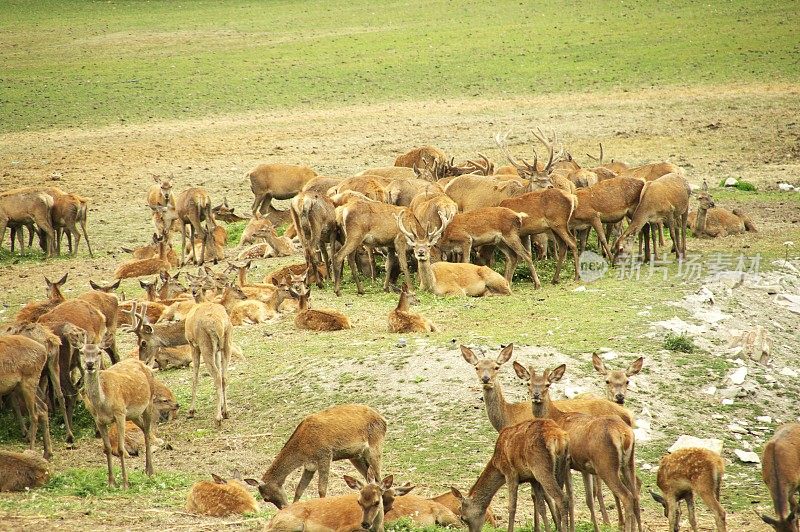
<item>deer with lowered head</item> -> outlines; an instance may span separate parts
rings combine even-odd
[[[721,207],[717,207],[708,189],[708,183],[704,181],[702,189],[698,196],[699,205],[696,212],[689,212],[687,222],[688,226],[695,236],[715,238],[735,234],[741,234],[747,232],[758,232],[749,217],[737,209],[730,211]]]
[[[389,183],[379,176],[363,175],[346,178],[338,183],[328,191],[328,195],[332,197],[345,192],[357,192],[364,195],[369,199],[385,203],[387,202],[387,195],[385,186]]]
[[[698,531],[694,508],[694,494],[698,495],[713,513],[717,531],[726,532],[725,512],[719,501],[723,474],[725,467],[723,458],[711,450],[699,448],[685,448],[663,456],[660,461],[657,476],[657,484],[663,495],[650,491],[652,498],[664,507],[664,515],[668,519],[670,532],[680,532],[680,502],[685,501],[687,506],[689,521],[693,531]]]
[[[797,495],[800,488],[800,423],[788,423],[778,428],[774,435],[766,444],[762,456],[762,478],[769,490],[777,518],[762,515],[761,519],[778,532],[797,532],[800,528],[800,506],[797,501]]]
[[[550,398],[549,391],[551,385],[560,380],[567,367],[562,364],[551,371],[546,369],[538,376],[533,367],[527,368],[515,361],[514,368],[519,378],[528,382],[534,417],[553,419],[568,435],[572,469],[581,472],[584,481],[586,500],[594,527],[598,530],[593,501],[592,475],[599,477],[611,490],[624,512],[624,517],[619,524],[621,530],[630,531],[641,530],[641,521],[638,483],[635,473],[635,439],[632,429],[617,416],[594,416],[576,412],[567,412],[559,410]]]
[[[411,487],[392,488],[393,476],[389,475],[379,482],[370,470],[367,484],[347,475],[343,477],[350,488],[359,491],[358,495],[348,495],[297,502],[279,511],[268,524],[266,530],[272,532],[319,531],[339,531],[346,532],[357,531],[384,532],[384,515],[393,504],[397,497],[409,491]]]
[[[101,352],[97,345],[87,343],[83,351],[86,382],[83,394],[84,401],[93,418],[103,441],[108,467],[108,486],[116,486],[112,465],[112,451],[107,428],[113,423],[117,427],[119,455],[122,473],[122,488],[129,488],[125,459],[125,420],[133,421],[142,431],[145,441],[145,470],[148,477],[153,475],[151,444],[151,424],[154,413],[153,402],[153,376],[151,370],[138,360],[127,359],[105,370],[101,370]]]
[[[416,178],[412,179],[407,179],[403,178],[390,181],[386,186],[387,202],[394,205],[403,206],[409,206],[413,199],[420,194],[444,194],[444,189],[442,185],[438,183]]]
[[[302,192],[292,199],[290,208],[295,226],[303,248],[308,270],[319,288],[323,288],[323,276],[319,268],[320,258],[326,267],[327,271],[331,271],[331,257],[335,254],[338,237],[338,227],[336,223],[335,205],[327,195],[316,192]]]
[[[389,332],[401,333],[418,332],[438,332],[437,327],[428,319],[418,314],[409,311],[411,301],[413,300],[416,305],[416,297],[408,291],[407,287],[403,285],[400,290],[400,297],[397,307],[389,313],[388,318]]]
[[[75,194],[54,195],[54,201],[51,213],[54,231],[56,231],[56,249],[60,254],[62,234],[66,234],[70,254],[76,257],[78,245],[81,237],[78,227],[82,230],[90,256],[94,257],[86,229],[88,205],[89,199]]]
[[[302,275],[298,276],[291,275],[291,283],[288,287],[289,293],[298,300],[298,311],[294,321],[297,328],[301,329],[319,331],[332,331],[343,330],[352,328],[351,322],[347,316],[336,310],[332,309],[312,309],[309,305],[311,290],[307,283],[307,272]]]
[[[30,187],[10,190],[0,193],[0,249],[5,236],[5,231],[9,224],[28,225],[35,223],[38,228],[46,235],[46,242],[45,247],[46,257],[50,257],[55,252],[56,238],[55,231],[53,227],[51,214],[54,203],[53,196],[36,188]]]
[[[234,213],[235,207],[230,207],[227,200],[227,196],[223,198],[223,203],[217,206],[212,208],[212,213],[215,219],[221,220],[227,223],[234,223],[242,221],[249,220],[249,217],[243,217]]]
[[[428,145],[414,148],[405,153],[398,156],[395,161],[394,165],[398,167],[407,167],[409,168],[425,166],[431,162],[437,161],[441,163],[447,162],[448,158],[446,153],[437,147]]]
[[[318,474],[318,493],[321,498],[326,497],[331,461],[348,459],[367,480],[369,470],[380,476],[382,449],[386,431],[386,420],[375,410],[365,405],[355,404],[336,405],[306,416],[299,424],[263,475],[260,482],[254,479],[244,479],[248,484],[257,487],[264,501],[271,503],[281,509],[289,505],[284,486],[287,477],[296,469],[302,467],[303,472],[294,494],[294,502],[298,501],[316,473]]]
[[[276,209],[272,204],[272,199],[284,200],[292,198],[301,191],[306,183],[317,177],[317,173],[308,166],[275,163],[258,165],[247,174],[254,197],[252,208],[253,214],[258,213],[265,215]]]
[[[21,453],[0,450],[0,470],[3,474],[0,478],[0,492],[26,491],[45,485],[50,477],[50,463],[29,450]]]
[[[472,264],[439,262],[431,264],[431,249],[438,241],[442,234],[444,225],[432,232],[426,233],[421,229],[419,222],[415,223],[409,231],[401,217],[396,217],[396,223],[408,246],[412,248],[417,261],[420,280],[420,289],[429,291],[439,296],[465,296],[480,297],[490,295],[511,295],[511,289],[505,278],[487,266],[479,266]]]

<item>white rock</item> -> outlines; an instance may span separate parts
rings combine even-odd
[[[786,367],[785,367],[780,370],[780,375],[788,377],[792,377],[794,378],[799,376],[798,372],[790,368]]]
[[[656,322],[654,324],[670,331],[678,333],[701,334],[707,332],[707,328],[703,325],[695,325],[685,322],[676,316],[668,320]]]
[[[721,401],[721,404],[726,406],[733,405],[734,403],[733,399],[726,398]]]
[[[747,434],[747,430],[743,427],[735,423],[731,423],[727,426],[728,430],[734,433],[743,434]]]
[[[707,449],[718,454],[721,454],[723,449],[723,440],[711,438],[703,439],[688,435],[681,435],[676,441],[668,450],[670,454],[680,449],[687,448],[695,448],[695,447]]]
[[[785,307],[790,311],[796,314],[800,314],[800,295],[789,294],[785,293],[781,293],[776,295],[774,301],[779,304]]]
[[[638,428],[649,431],[651,428],[651,424],[650,420],[643,419],[641,418],[637,418],[635,422],[636,428]]]
[[[635,428],[633,431],[637,443],[650,440],[651,438],[650,432],[647,430],[639,428]]]
[[[738,184],[738,180],[732,177],[730,177],[725,180],[724,185],[726,187],[734,187]]]
[[[745,463],[749,463],[760,464],[760,458],[755,452],[742,450],[740,449],[735,449],[734,453],[739,460]]]
[[[730,315],[724,313],[719,310],[714,308],[710,309],[704,308],[699,309],[695,309],[693,313],[694,318],[705,322],[711,324],[717,323],[726,319],[730,318]]]
[[[640,465],[640,469],[647,471],[649,471],[653,469],[653,466],[650,464],[648,463],[644,463]]]
[[[779,190],[783,191],[790,192],[795,190],[795,187],[793,185],[786,183],[778,183],[778,186]]]
[[[769,416],[758,416],[757,415],[756,420],[762,423],[772,423],[772,418]]]
[[[586,390],[582,387],[569,385],[565,387],[564,395],[569,399],[571,399],[582,393]]]
[[[612,348],[608,347],[600,347],[598,350],[599,353],[605,353],[613,351]]]
[[[574,289],[573,288],[573,292],[584,292],[587,290],[586,286],[579,286]]]
[[[729,375],[728,380],[733,384],[738,385],[743,384],[747,376],[748,372],[746,365],[738,368],[733,372]]]
[[[716,393],[717,389],[715,386],[709,386],[703,390],[704,393],[708,395],[713,395]]]
[[[772,265],[778,268],[783,268],[788,270],[794,273],[800,273],[800,270],[790,262],[782,259],[772,261]]]
[[[721,414],[713,414],[712,417],[713,419],[722,420],[720,419],[725,419],[725,416]]]
[[[619,357],[619,355],[614,351],[607,351],[601,354],[601,358],[604,360],[613,360]]]

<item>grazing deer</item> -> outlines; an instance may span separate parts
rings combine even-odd
[[[558,409],[550,398],[549,389],[552,384],[560,380],[567,368],[563,364],[551,371],[546,369],[538,376],[532,366],[529,370],[515,360],[514,368],[519,378],[528,382],[534,417],[552,419],[568,433],[572,469],[582,472],[587,502],[594,527],[598,530],[593,501],[592,475],[598,476],[611,490],[617,501],[621,502],[625,517],[619,524],[622,530],[633,531],[635,526],[641,532],[641,522],[638,485],[635,473],[635,439],[632,429],[616,416],[593,416],[577,412],[565,412]]]
[[[356,192],[362,194],[372,200],[378,201],[383,203],[387,203],[387,195],[385,185],[389,183],[377,176],[363,175],[361,176],[354,176],[343,180],[329,190],[327,194],[331,197],[345,192]]]
[[[157,242],[159,247],[158,256],[144,259],[135,259],[121,264],[115,269],[114,276],[117,279],[124,279],[156,274],[160,274],[164,272],[168,272],[172,266],[169,261],[167,252],[168,246],[166,233],[157,237]]]
[[[798,520],[800,516],[800,507],[797,501],[797,495],[800,488],[800,423],[788,423],[778,428],[774,435],[765,445],[762,457],[762,479],[769,489],[777,519],[764,515],[760,516],[762,520],[779,532],[797,532],[800,528]]]
[[[412,200],[420,194],[444,194],[444,187],[439,183],[427,181],[428,180],[413,178],[415,179],[395,179],[389,182],[386,186],[387,202],[394,205],[403,206],[409,206]]]
[[[297,228],[300,241],[303,246],[307,268],[319,288],[323,287],[323,277],[319,270],[320,257],[329,272],[331,270],[331,256],[335,255],[338,236],[338,228],[336,221],[335,206],[327,195],[315,192],[302,192],[292,199],[290,207],[294,224]]]
[[[254,513],[258,511],[257,503],[251,493],[237,480],[225,480],[217,475],[212,473],[213,482],[207,481],[199,481],[192,486],[187,497],[186,511],[190,513],[218,517],[250,513]]]
[[[4,239],[6,227],[11,223],[29,225],[34,223],[46,236],[46,243],[45,247],[46,257],[50,257],[55,251],[56,238],[52,222],[51,212],[54,204],[54,199],[52,195],[34,188],[21,188],[0,193],[0,250]]]
[[[630,246],[632,238],[638,235],[646,224],[667,223],[677,258],[681,260],[685,255],[686,248],[685,243],[689,198],[691,191],[687,182],[681,174],[675,173],[670,173],[655,180],[646,182],[641,192],[639,203],[628,226],[613,245],[615,263],[624,249]],[[647,252],[648,258],[651,262],[657,258],[656,236],[657,231],[651,231],[653,240],[653,254],[649,254],[649,245],[647,245]],[[646,235],[644,243],[648,244]]]
[[[244,479],[248,484],[258,487],[259,492],[265,502],[272,503],[280,509],[288,506],[288,499],[283,486],[288,476],[297,468],[303,467],[303,472],[295,491],[294,502],[298,501],[316,473],[318,473],[318,493],[321,498],[326,497],[331,461],[348,459],[367,480],[369,469],[380,476],[382,449],[386,431],[386,420],[375,410],[365,405],[355,404],[336,405],[306,416],[300,423],[262,476],[261,482],[254,479]]]
[[[50,464],[44,459],[29,451],[21,453],[0,450],[0,470],[3,474],[0,478],[0,492],[25,491],[39,487],[47,483],[50,477]]]
[[[487,508],[495,494],[503,484],[507,484],[509,513],[508,522],[508,532],[514,531],[514,520],[516,511],[518,487],[520,483],[530,483],[536,507],[535,531],[539,530],[538,516],[546,516],[541,504],[542,500],[546,501],[558,531],[568,530],[568,518],[571,513],[571,485],[569,475],[571,445],[566,432],[550,419],[537,419],[528,421],[503,429],[499,434],[493,455],[467,496],[463,496],[456,488],[452,488],[453,495],[461,501],[461,518],[468,526],[470,532],[478,532],[482,529]],[[545,530],[550,529],[545,517],[544,522]]]
[[[300,276],[292,276],[291,284],[288,288],[289,293],[298,300],[298,311],[294,321],[296,327],[300,329],[318,331],[335,331],[348,329],[352,328],[349,318],[337,310],[331,309],[310,309],[309,304],[311,290],[306,281],[307,273]]]
[[[348,495],[297,502],[279,511],[268,524],[266,530],[272,532],[290,532],[306,530],[331,531],[353,531],[384,532],[384,514],[399,495],[411,489],[407,487],[392,488],[393,476],[387,476],[379,483],[373,477],[370,470],[370,478],[366,484],[345,474],[344,479],[348,486],[359,491],[359,495]]]
[[[52,216],[53,227],[56,232],[56,249],[60,255],[62,233],[66,233],[70,254],[77,257],[77,250],[80,239],[79,224],[83,233],[90,256],[94,257],[91,247],[86,228],[87,221],[88,199],[74,194],[55,195],[51,214]]]
[[[153,374],[140,360],[127,359],[105,370],[100,370],[101,357],[99,348],[94,344],[86,344],[83,351],[86,377],[86,384],[83,394],[85,404],[92,415],[102,438],[108,466],[108,486],[117,486],[113,472],[111,446],[107,427],[114,422],[117,426],[119,455],[124,489],[129,487],[125,459],[125,420],[133,421],[143,432],[145,441],[146,474],[151,477],[153,473],[151,446],[151,426],[153,411]]]
[[[13,320],[18,323],[33,322],[37,321],[39,317],[48,312],[66,300],[61,291],[61,287],[67,282],[68,273],[65,273],[60,280],[53,282],[46,277],[44,277],[47,286],[46,290],[47,300],[43,301],[33,301],[28,303],[20,309]]]
[[[704,181],[702,190],[698,196],[699,205],[696,212],[689,212],[687,220],[688,226],[697,237],[708,237],[712,238],[723,237],[732,234],[741,234],[748,231],[757,232],[756,228],[749,217],[736,209],[729,211],[721,207],[716,207],[715,203],[708,190],[708,183]]]
[[[519,213],[503,207],[487,207],[468,212],[456,214],[443,231],[436,247],[445,253],[460,251],[463,263],[469,263],[472,248],[486,245],[496,245],[506,257],[505,279],[511,285],[518,260],[526,261],[537,289],[541,285],[530,255],[525,249],[520,236],[523,220],[529,216],[524,213]]]
[[[271,199],[285,200],[291,198],[300,192],[306,183],[317,177],[317,173],[307,166],[273,163],[271,164],[262,164],[252,169],[247,175],[250,181],[250,186],[254,196],[254,201],[251,209],[254,215],[258,213],[265,215],[275,210]]]
[[[0,336],[0,396],[14,392],[18,393],[24,403],[30,422],[30,427],[28,431],[29,449],[34,450],[38,426],[42,424],[44,451],[43,457],[48,461],[52,455],[47,407],[37,395],[39,381],[48,360],[48,353],[45,346],[27,337],[19,335]]]
[[[461,517],[461,502],[450,490],[438,496],[432,497],[430,500],[434,501],[446,507],[457,516]],[[487,523],[493,527],[496,527],[497,523],[496,517],[488,506],[485,513],[485,523]]]
[[[409,311],[409,306],[412,299],[416,302],[416,297],[408,291],[407,287],[403,285],[400,291],[400,296],[398,304],[395,310],[391,311],[388,316],[388,322],[389,332],[401,333],[420,332],[438,332],[437,327],[429,320],[418,314]]]
[[[480,297],[490,295],[511,295],[511,289],[505,278],[487,266],[478,266],[473,264],[438,262],[434,264],[430,264],[430,250],[437,243],[443,232],[442,227],[427,234],[422,232],[418,222],[413,225],[413,231],[409,231],[400,217],[397,217],[397,226],[407,241],[408,246],[413,248],[414,254],[417,261],[420,280],[420,289],[429,291],[439,296],[465,296]]]
[[[725,467],[723,459],[717,454],[707,449],[695,448],[685,448],[663,456],[660,461],[657,476],[657,484],[663,495],[650,491],[652,498],[664,507],[664,515],[669,519],[669,531],[678,532],[680,527],[680,502],[685,501],[687,506],[689,521],[693,531],[698,531],[694,508],[694,495],[697,494],[714,514],[717,532],[726,532],[725,512],[719,501],[722,479]]]

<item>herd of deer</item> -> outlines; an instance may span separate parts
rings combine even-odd
[[[507,135],[494,138],[511,165],[498,168],[484,156],[458,165],[430,145],[398,157],[395,166],[369,169],[347,179],[320,176],[306,166],[265,163],[247,174],[255,201],[236,256],[221,273],[205,263],[225,260],[226,223],[244,220],[226,202],[212,209],[209,193],[197,186],[173,195],[171,179],[157,178],[147,195],[155,230],[152,244],[131,251],[133,259],[118,265],[115,282],[66,300],[60,289],[68,278],[47,282],[48,300],[27,303],[0,337],[0,396],[7,395],[33,450],[39,424],[43,425],[45,458],[51,455],[48,413],[57,402],[64,418],[68,442],[72,443],[72,409],[79,394],[96,422],[107,460],[109,486],[115,484],[111,456],[120,456],[123,486],[128,487],[125,456],[144,451],[147,475],[153,475],[152,450],[156,420],[169,421],[179,407],[171,391],[154,377],[152,369],[193,365],[190,417],[194,415],[201,358],[216,389],[215,423],[218,428],[227,416],[227,370],[231,357],[241,353],[233,342],[234,326],[266,322],[282,312],[295,312],[296,327],[320,332],[348,329],[351,321],[337,310],[309,308],[310,289],[331,277],[338,296],[346,259],[360,295],[364,291],[360,275],[375,277],[375,254],[385,255],[386,291],[402,273],[399,304],[388,315],[390,332],[425,332],[438,330],[431,321],[408,310],[414,301],[408,255],[416,261],[420,289],[439,295],[508,295],[517,263],[526,262],[536,288],[541,286],[533,261],[555,251],[555,284],[569,249],[576,269],[590,230],[596,230],[600,251],[615,261],[638,235],[646,257],[655,259],[666,224],[678,258],[686,253],[686,227],[691,219],[696,233],[715,237],[754,229],[745,215],[717,208],[704,186],[696,216],[688,214],[690,188],[679,167],[664,162],[631,168],[620,162],[603,163],[603,147],[595,167],[581,168],[558,144],[554,132],[549,139],[540,131],[534,135],[548,150],[547,161],[514,159],[506,145]],[[494,454],[471,490],[465,494],[456,489],[430,500],[408,494],[412,485],[394,486],[393,476],[381,477],[381,452],[388,424],[380,414],[366,405],[339,405],[304,418],[261,478],[203,481],[192,487],[186,507],[195,514],[222,515],[252,511],[258,507],[245,485],[256,486],[261,497],[279,508],[268,530],[383,530],[383,523],[408,515],[418,524],[467,525],[472,532],[495,520],[488,505],[504,483],[508,486],[509,530],[513,530],[519,483],[531,484],[536,530],[548,529],[548,510],[557,530],[575,530],[570,469],[582,473],[591,520],[596,531],[595,498],[604,522],[609,523],[601,485],[605,484],[614,496],[621,531],[642,530],[632,414],[623,407],[629,378],[642,370],[642,358],[623,371],[608,371],[596,355],[593,366],[606,377],[608,399],[593,396],[551,401],[549,387],[563,377],[565,365],[541,372],[514,361],[514,372],[528,383],[531,401],[511,404],[504,399],[498,375],[514,351],[510,344],[495,358],[480,358],[465,346],[462,357],[476,369],[490,423],[499,433]],[[685,501],[694,528],[694,492],[713,510],[718,530],[725,530],[725,514],[718,502],[724,466],[719,455],[690,448],[663,457],[656,482],[664,495],[652,494],[663,505],[672,530],[678,530],[680,501]],[[0,193],[0,243],[7,226],[39,233],[46,248],[55,250],[59,226],[74,236],[76,222],[85,230],[86,199],[43,186]],[[773,498],[778,519],[762,517],[777,530],[798,530],[796,492],[800,484],[800,424],[782,427],[764,449],[763,474]],[[18,473],[0,481],[0,490],[39,485],[47,479],[42,459],[2,451],[0,461]],[[252,259],[293,254],[293,237],[301,244],[306,262],[275,270],[260,283],[247,282]],[[349,459],[367,483],[345,475],[345,482],[359,494],[326,498],[331,461]],[[114,293],[121,280],[151,275],[156,279],[139,281],[146,295],[140,300],[121,300]],[[118,356],[115,339],[117,327],[136,336],[137,350],[128,358]],[[299,467],[304,468],[291,505],[283,487],[288,476]],[[298,500],[316,473],[320,499]],[[506,257],[504,276],[489,268],[496,249]],[[78,203],[71,216],[55,215],[58,201]],[[200,267],[196,275],[171,270],[187,263],[187,257]],[[179,259],[170,242],[172,231],[181,231],[182,245]],[[291,200],[288,211],[276,210],[271,200]],[[278,236],[277,225],[291,221],[285,236]],[[105,351],[113,364],[105,368]],[[185,273],[188,288],[178,280]]]

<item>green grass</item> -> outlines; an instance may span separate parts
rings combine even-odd
[[[358,103],[416,98],[476,97],[693,84],[796,81],[800,72],[795,28],[800,24],[800,13],[792,1],[758,3],[736,0],[723,4],[680,1],[585,2],[567,7],[559,3],[529,3],[506,0],[491,5],[475,0],[457,3],[441,0],[430,2],[276,1],[110,2],[58,1],[26,2],[17,0],[0,3],[0,64],[0,130],[12,131],[60,126],[97,125],[301,106]]]
[[[668,333],[664,339],[663,346],[666,350],[687,353],[693,353],[697,348],[692,338],[684,334],[680,334]],[[676,364],[680,365],[680,361],[676,360]]]
[[[731,188],[742,191],[749,192],[753,192],[757,191],[756,186],[749,182],[742,180],[737,180],[736,185],[732,187],[726,187],[725,183],[726,179],[722,179],[719,184],[719,187],[724,188]]]

